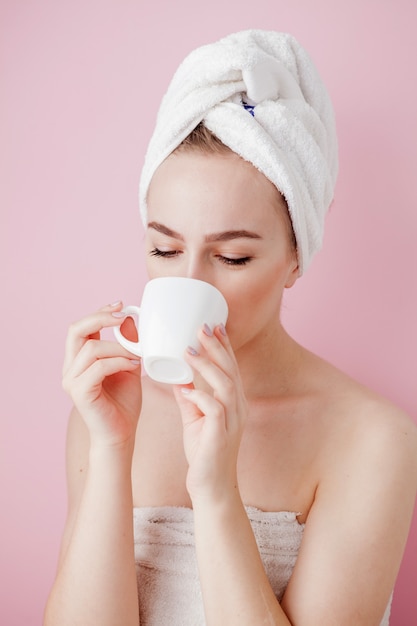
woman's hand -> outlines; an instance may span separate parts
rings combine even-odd
[[[109,305],[71,325],[67,337],[63,373],[63,387],[69,394],[88,427],[91,444],[120,445],[133,441],[141,408],[141,376],[140,361],[114,341],[106,341],[99,339],[101,330],[119,325],[123,321],[123,331],[129,339],[137,340],[137,332],[133,321],[130,317],[123,320],[122,303]]]
[[[247,405],[236,360],[224,328],[217,326],[213,334],[206,326],[200,333],[199,338],[202,347],[201,354],[187,353],[186,360],[210,386],[212,393],[189,386],[174,386],[175,396],[181,412],[183,427],[184,448],[189,466],[187,477],[187,486],[191,499],[208,497],[219,500],[237,491],[237,459],[242,435],[247,415]]]

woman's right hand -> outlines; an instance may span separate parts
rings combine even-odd
[[[89,430],[91,445],[100,444],[116,446],[133,443],[142,402],[140,361],[115,341],[107,341],[100,339],[100,331],[106,328],[110,328],[120,325],[123,321],[123,334],[129,339],[137,341],[137,332],[133,320],[128,317],[124,320],[121,310],[123,306],[121,302],[114,305],[109,305],[71,325],[68,332],[63,370],[63,387],[71,397],[75,406],[84,420]]]

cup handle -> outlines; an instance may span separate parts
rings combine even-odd
[[[117,341],[125,348],[132,353],[137,356],[142,356],[141,346],[140,341],[136,342],[131,341],[124,337],[120,329],[120,325],[113,328],[114,335]],[[130,305],[123,308],[122,311],[128,315],[132,314],[138,318],[140,314],[140,307],[134,305]]]

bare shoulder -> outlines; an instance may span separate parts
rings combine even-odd
[[[375,480],[387,480],[389,474],[393,477],[397,474],[400,481],[407,475],[410,489],[415,491],[417,487],[417,427],[409,415],[387,399],[362,385],[324,361],[317,359],[318,380],[326,381],[317,385],[323,404],[323,413],[324,451],[327,447],[326,464],[330,462],[335,467],[339,465],[345,472],[350,465],[349,474],[356,472],[375,474]]]
[[[417,427],[411,418],[402,410],[386,399],[358,385],[358,389],[352,393],[351,403],[348,407],[348,417],[352,422],[353,426],[352,433],[352,452],[362,453],[365,467],[368,459],[368,468],[379,468],[379,477],[389,480],[402,482],[402,489],[407,481],[411,493],[415,493],[417,486]]]
[[[326,361],[308,352],[306,363],[306,371],[312,383],[312,395],[316,396],[324,412],[324,416],[342,428],[358,429],[364,435],[376,431],[380,436],[397,434],[402,439],[403,437],[409,441],[408,445],[416,446],[417,426],[405,412],[387,399],[375,392],[369,389]]]
[[[365,432],[377,439],[379,444],[395,452],[409,452],[413,458],[417,459],[417,427],[409,415],[386,399],[366,389],[359,388],[357,392],[357,397],[353,396],[354,401],[357,403],[352,407],[359,427],[361,423],[365,427]]]

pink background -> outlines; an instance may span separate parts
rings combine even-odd
[[[241,28],[260,27],[292,32],[312,54],[329,88],[336,108],[340,142],[340,172],[336,200],[328,219],[324,249],[286,299],[284,315],[286,326],[301,342],[399,405],[417,421],[416,372],[417,166],[416,0],[273,0],[239,1],[154,0],[146,4],[139,0],[2,0],[0,5],[1,87],[0,105],[1,215],[2,356],[1,475],[2,480],[0,622],[6,626],[40,625],[45,598],[52,582],[66,507],[64,459],[66,420],[71,404],[59,386],[66,327],[73,320],[115,299],[138,302],[145,279],[142,262],[142,233],[137,206],[137,183],[145,148],[153,126],[156,107],[177,64],[190,49]],[[417,523],[415,519],[396,589],[391,625],[410,626],[417,624]]]

